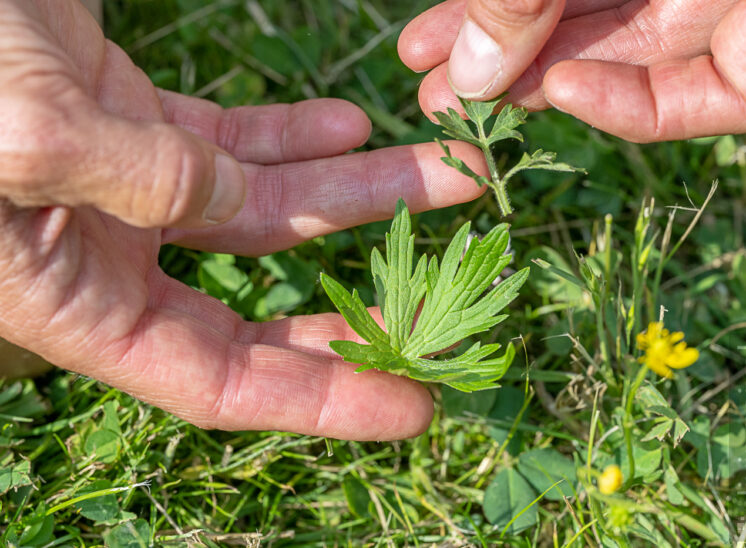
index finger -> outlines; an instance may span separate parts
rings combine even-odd
[[[164,235],[165,240],[204,250],[253,256],[266,254],[291,247],[311,238],[365,223],[392,218],[398,198],[403,198],[413,212],[445,207],[475,199],[485,191],[472,180],[441,162],[442,151],[436,143],[419,144],[344,155],[339,157],[274,166],[260,166],[246,165],[249,195],[242,210],[230,221],[222,225],[198,230],[167,230]],[[487,171],[482,154],[468,143],[452,142],[452,151],[476,172],[486,175]]]

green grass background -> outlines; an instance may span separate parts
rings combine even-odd
[[[606,383],[598,371],[599,344],[594,307],[586,293],[536,268],[505,323],[487,338],[504,342],[522,336],[516,361],[498,390],[465,397],[450,391],[436,392],[437,413],[429,432],[414,440],[382,444],[339,442],[275,432],[224,433],[203,431],[92,380],[55,370],[43,378],[0,385],[0,521],[4,542],[40,546],[179,546],[513,546],[618,545],[701,546],[734,543],[743,524],[746,463],[746,391],[741,376],[746,358],[746,285],[744,208],[746,204],[746,150],[741,136],[640,146],[617,140],[557,112],[531,114],[525,132],[529,145],[559,152],[559,159],[588,169],[588,176],[534,173],[512,183],[511,195],[517,212],[511,222],[516,269],[539,256],[568,271],[579,272],[575,255],[597,256],[606,214],[613,215],[614,260],[623,292],[631,285],[630,257],[637,215],[644,197],[655,197],[652,232],[665,230],[669,206],[701,206],[715,178],[719,189],[698,224],[663,272],[661,298],[668,326],[683,330],[702,355],[696,365],[656,387],[691,431],[676,448],[670,439],[639,444],[646,477],[613,502],[591,496],[586,482],[563,487],[567,500],[549,495],[523,512],[508,529],[488,521],[482,508],[499,503],[483,497],[495,478],[514,487],[507,500],[513,517],[538,495],[514,470],[526,472],[527,453],[541,449],[583,469],[596,401],[595,467],[623,459],[617,431],[622,384]],[[202,1],[198,0],[105,1],[106,31],[159,86],[212,99],[224,106],[295,101],[318,96],[342,97],[363,106],[375,124],[368,148],[433,140],[440,132],[420,113],[416,98],[420,77],[407,70],[396,56],[396,39],[404,24],[435,1],[341,0]],[[357,289],[373,305],[368,263],[371,246],[381,246],[387,221],[329,235],[267,258],[236,258],[165,247],[160,260],[167,273],[224,300],[249,320],[263,321],[284,315],[324,312],[333,309],[317,281],[321,270]],[[420,252],[441,253],[458,226],[470,218],[478,231],[486,232],[500,219],[492,195],[475,202],[415,216]],[[694,212],[680,209],[673,225],[673,242],[683,235]],[[527,147],[510,143],[498,151],[503,161],[517,158]],[[614,512],[631,520],[621,530],[613,527]],[[655,420],[641,413],[639,428],[647,431]],[[625,380],[624,362],[613,364],[616,378]]]

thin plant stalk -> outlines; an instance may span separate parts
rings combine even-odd
[[[513,209],[506,191],[507,179],[501,177],[493,154],[488,143],[486,134],[484,128],[481,124],[477,124],[478,133],[481,141],[480,147],[485,158],[490,174],[490,180],[487,184],[492,188],[495,193],[501,215],[506,216],[512,213]]]
[[[656,270],[652,292],[652,313],[654,314],[658,304],[658,299],[663,270],[698,223],[707,206],[713,197],[718,187],[718,182],[716,179],[712,184],[709,192],[703,203],[688,226],[684,234],[676,243],[669,253],[667,249],[670,239],[673,220],[676,209],[669,214],[669,219],[665,231],[661,247],[659,261]],[[653,317],[650,321],[654,321]]]
[[[638,372],[636,377],[627,394],[627,398],[625,408],[625,413],[623,425],[625,442],[629,466],[629,477],[625,483],[629,487],[636,473],[632,442],[632,427],[634,423],[632,419],[632,409],[635,397],[638,390],[646,376],[648,369],[647,365],[642,364]]]

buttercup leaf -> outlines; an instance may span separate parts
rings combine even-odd
[[[371,256],[372,271],[386,330],[382,329],[372,318],[355,291],[350,293],[330,277],[322,275],[322,284],[334,304],[353,329],[367,344],[348,341],[332,341],[329,346],[348,362],[360,364],[359,372],[373,368],[427,382],[440,382],[465,392],[493,388],[512,362],[516,350],[509,344],[503,356],[493,357],[500,344],[481,345],[477,343],[458,356],[448,359],[434,359],[429,356],[446,350],[466,338],[490,329],[507,317],[498,313],[516,297],[528,274],[527,268],[492,286],[510,261],[506,252],[509,242],[508,225],[502,224],[497,226],[481,240],[474,238],[466,249],[470,222],[461,227],[447,249],[439,266],[437,258],[420,257],[415,266],[414,255],[414,241],[409,213],[404,202],[399,200],[391,230],[386,236],[386,258],[375,249]]]
[[[446,153],[443,162],[475,180],[480,187],[485,184],[494,190],[502,215],[506,216],[513,212],[506,189],[508,181],[518,172],[530,169],[539,169],[562,172],[584,171],[564,163],[555,163],[556,154],[539,150],[531,154],[524,154],[518,163],[503,174],[499,172],[492,150],[493,144],[506,139],[514,139],[523,142],[523,136],[516,128],[526,122],[527,111],[522,108],[515,108],[510,104],[506,104],[495,117],[491,128],[487,128],[489,121],[498,104],[504,99],[504,95],[491,102],[476,102],[460,99],[462,105],[466,114],[476,127],[476,133],[454,110],[449,108],[448,113],[437,112],[433,113],[443,128],[446,134],[457,139],[473,144],[482,150],[490,172],[490,178],[478,175],[459,159],[452,156],[448,147],[437,140]]]
[[[450,149],[447,145],[438,139],[435,140],[441,147],[446,155],[440,159],[447,165],[456,169],[463,174],[470,177],[475,180],[480,187],[486,184],[489,184],[489,179],[476,173],[470,168],[460,159],[452,156]]]
[[[560,172],[570,172],[583,171],[568,164],[554,162],[557,153],[547,152],[539,149],[532,154],[524,153],[520,161],[506,173],[505,178],[510,178],[519,172],[525,170],[534,170],[539,169]]]
[[[463,108],[469,119],[473,121],[478,125],[483,125],[492,115],[496,107],[505,96],[505,93],[492,101],[475,102],[466,100],[459,98]]]
[[[493,126],[487,141],[491,145],[501,140],[512,138],[523,142],[523,135],[515,129],[526,122],[527,111],[522,108],[513,108],[511,104],[507,104],[497,115]]]
[[[449,108],[447,113],[438,112],[434,114],[445,134],[456,139],[470,143],[479,147],[480,140],[474,133],[466,121],[462,119],[460,115],[453,109]]]

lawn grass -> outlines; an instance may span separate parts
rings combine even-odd
[[[746,360],[746,150],[742,136],[640,146],[609,137],[559,113],[531,114],[525,131],[529,145],[559,152],[559,159],[588,169],[588,176],[533,173],[512,182],[514,267],[532,266],[532,275],[506,321],[485,339],[516,342],[519,352],[500,389],[466,396],[451,390],[435,390],[437,414],[429,431],[415,440],[381,444],[333,441],[277,432],[206,432],[95,381],[56,370],[39,379],[0,384],[0,528],[5,545],[52,546],[598,546],[724,546],[738,543],[746,513],[746,385],[743,373]],[[421,115],[415,98],[420,77],[409,72],[396,58],[396,38],[404,23],[433,1],[329,0],[216,1],[184,0],[106,2],[107,34],[126,49],[159,86],[212,99],[225,106],[295,101],[318,96],[343,97],[364,106],[375,125],[369,148],[432,140],[440,132]],[[321,270],[358,289],[366,302],[374,304],[367,262],[371,246],[381,246],[387,221],[323,237],[267,258],[236,258],[165,247],[160,260],[167,273],[223,299],[250,321],[333,310],[317,280]],[[687,342],[701,351],[698,362],[669,381],[649,374],[627,414],[624,409],[638,368],[633,336],[658,318],[663,305],[666,327],[685,332]],[[493,196],[486,195],[475,202],[413,217],[420,252],[441,253],[459,225],[469,219],[484,234],[500,219]],[[597,474],[614,462],[626,473],[623,490],[607,496],[596,489]],[[253,290],[240,292],[220,282],[210,265],[230,264],[244,273]],[[503,159],[517,157],[525,148],[511,144],[498,151]],[[698,212],[717,178],[718,186],[702,214]],[[658,271],[658,263],[682,240],[674,256]],[[635,476],[630,478],[629,452],[635,460]],[[560,470],[570,478],[554,486]],[[653,240],[645,263],[641,251]],[[541,265],[565,271],[564,278]]]

